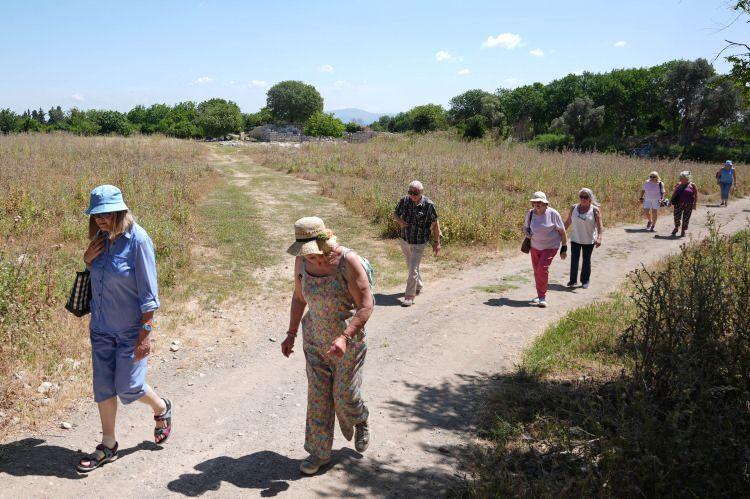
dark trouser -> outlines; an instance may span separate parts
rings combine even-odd
[[[589,282],[591,271],[591,256],[594,248],[594,244],[581,244],[571,241],[571,259],[570,282],[577,283],[578,273],[579,258],[582,249],[583,257],[583,261],[580,278],[583,285]]]
[[[692,214],[693,206],[688,204],[680,203],[676,203],[674,206],[674,219],[675,229],[679,229],[682,224],[682,230],[685,231],[688,229],[689,222]]]

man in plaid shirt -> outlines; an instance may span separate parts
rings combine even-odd
[[[420,293],[423,286],[419,270],[420,263],[431,232],[433,237],[433,251],[437,257],[441,247],[441,235],[437,212],[435,204],[423,195],[423,185],[418,181],[414,181],[409,184],[408,195],[400,200],[396,207],[393,220],[401,227],[400,242],[408,268],[408,277],[404,300],[402,306],[412,306],[416,295]]]

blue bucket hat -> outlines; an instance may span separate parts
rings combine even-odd
[[[731,160],[727,160],[726,162],[725,160],[725,166],[733,166],[733,162]]]
[[[124,202],[122,196],[120,189],[111,185],[100,185],[92,190],[90,194],[90,200],[89,207],[86,211],[86,215],[93,215],[103,213],[122,211],[129,210]]]

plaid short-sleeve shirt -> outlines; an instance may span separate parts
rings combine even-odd
[[[430,231],[432,223],[438,220],[438,214],[434,203],[423,195],[418,205],[414,203],[409,196],[405,196],[399,202],[395,210],[396,216],[408,223],[409,226],[401,229],[400,237],[410,244],[424,244],[428,242],[430,237]]]

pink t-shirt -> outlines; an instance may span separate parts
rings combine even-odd
[[[531,236],[532,248],[539,250],[552,249],[559,249],[561,242],[561,237],[557,229],[564,229],[564,224],[559,212],[548,206],[545,213],[541,215],[532,214],[531,219]],[[528,211],[524,223],[525,228],[528,229],[527,223],[528,221]]]

